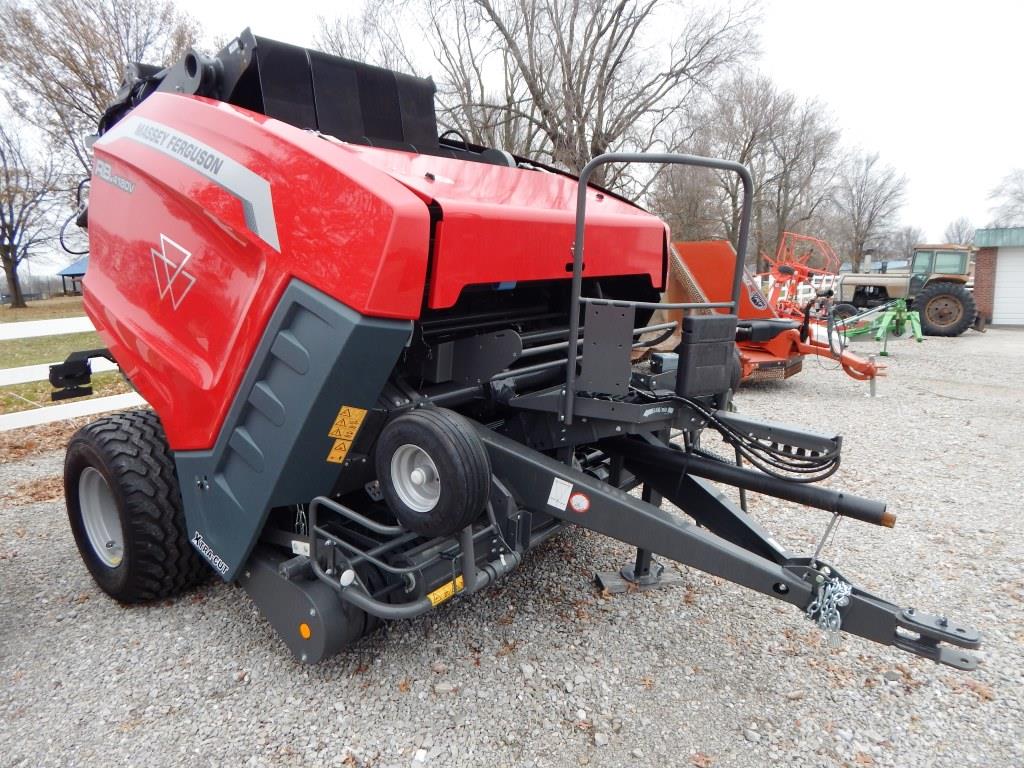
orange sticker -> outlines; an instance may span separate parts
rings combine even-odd
[[[327,457],[326,461],[330,463],[343,463],[350,449],[352,444],[351,440],[336,439]]]
[[[342,406],[328,434],[331,438],[346,440],[350,442],[354,439],[365,417],[367,410],[350,406]]]
[[[330,463],[343,463],[352,445],[360,427],[367,413],[366,409],[349,406],[342,406],[339,410],[338,414],[331,427],[328,436],[335,439],[334,443],[329,452],[326,461]]]
[[[464,586],[464,579],[462,575],[458,575],[453,581],[448,582],[427,595],[428,598],[434,607],[447,600],[463,590]]]

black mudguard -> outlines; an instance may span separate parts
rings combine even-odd
[[[174,455],[191,542],[225,581],[233,580],[258,539],[271,508],[306,502],[331,490],[347,461],[363,459],[349,452],[365,412],[373,408],[411,332],[412,322],[365,317],[326,295],[296,280],[288,286],[266,329],[212,450],[179,452]]]

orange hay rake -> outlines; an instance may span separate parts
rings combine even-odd
[[[857,380],[869,380],[881,374],[883,366],[842,348],[839,337],[828,333],[827,327],[814,321],[816,315],[828,315],[823,300],[815,297],[801,308],[794,298],[793,309],[785,313],[778,311],[759,289],[751,276],[746,274],[738,308],[739,324],[737,343],[743,381],[786,379],[802,370],[804,356],[812,355],[836,361],[847,375]],[[674,244],[666,301],[718,301],[729,294],[732,266],[735,262],[735,253],[729,241],[678,242]],[[816,269],[804,260],[787,262],[802,265],[796,271],[807,269],[809,275]],[[811,259],[802,253],[797,259]]]

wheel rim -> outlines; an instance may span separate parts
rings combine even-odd
[[[405,444],[396,449],[391,460],[391,477],[392,485],[400,499],[407,507],[418,512],[428,512],[435,507],[440,497],[441,486],[437,468],[430,456],[419,445]]]
[[[124,537],[115,499],[105,478],[100,471],[93,467],[87,467],[80,476],[78,491],[79,502],[83,524],[90,544],[100,561],[113,569],[122,563],[124,552]]]
[[[959,321],[963,313],[963,308],[960,302],[953,297],[946,295],[942,295],[931,299],[926,306],[925,313],[928,320],[935,325],[945,326],[952,325]]]

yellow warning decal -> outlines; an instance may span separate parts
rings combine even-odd
[[[342,406],[339,410],[338,414],[328,434],[331,438],[342,439],[352,441],[359,429],[366,415],[367,411],[364,409],[351,406]]]
[[[328,435],[336,440],[335,441],[326,459],[329,463],[343,463],[349,451],[367,412],[366,409],[349,406],[341,406]]]
[[[461,574],[456,579],[445,584],[427,595],[428,598],[434,607],[451,598],[457,593],[462,591],[464,587],[464,580]]]
[[[348,440],[336,439],[327,457],[326,461],[330,463],[343,463],[351,447],[352,441]]]

